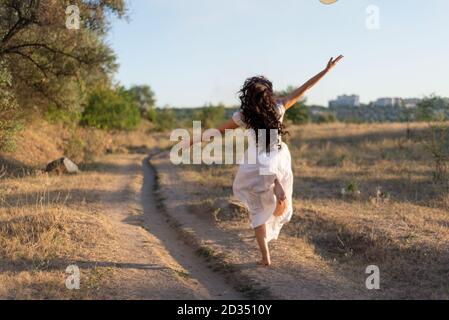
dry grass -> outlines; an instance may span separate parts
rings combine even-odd
[[[92,249],[97,247],[99,243],[111,243],[112,239],[109,225],[105,217],[94,210],[92,203],[95,197],[89,180],[82,176],[65,178],[42,175],[42,176],[3,180],[0,185],[1,194],[0,199],[0,275],[2,286],[0,292],[0,297],[18,299],[37,298],[41,299],[50,298],[60,299],[71,298],[89,298],[95,293],[87,288],[78,292],[70,291],[65,288],[64,283],[66,277],[65,268],[76,261],[85,261],[92,258]],[[91,276],[84,274],[86,278]],[[77,188],[73,188],[76,183]]]
[[[97,262],[107,261],[116,244],[116,240],[107,217],[100,209],[101,201],[119,194],[122,190],[115,190],[117,182],[113,172],[116,168],[112,165],[94,162],[105,152],[128,152],[128,149],[143,148],[155,143],[155,137],[149,137],[145,126],[134,132],[124,133],[107,133],[90,129],[78,129],[77,133],[59,125],[51,125],[45,122],[35,122],[22,132],[14,152],[0,155],[0,167],[8,168],[0,182],[0,299],[89,299],[107,296],[107,292],[98,288],[104,287],[107,276],[111,271],[106,267],[97,267]],[[84,170],[81,174],[74,176],[57,176],[42,174],[38,169],[44,168],[47,162],[67,154],[68,148],[77,148],[70,145],[74,139],[82,142],[81,156],[75,159],[88,162],[79,163]],[[82,265],[82,289],[71,291],[65,288],[66,267],[74,263]]]
[[[449,298],[449,288],[447,266],[449,262],[449,195],[441,190],[432,180],[434,165],[431,156],[418,140],[429,127],[425,124],[410,124],[411,138],[407,136],[406,124],[328,124],[289,128],[292,137],[288,141],[292,155],[295,179],[294,194],[295,213],[291,223],[287,225],[279,242],[273,245],[279,265],[279,275],[288,274],[299,279],[305,274],[297,271],[303,269],[318,270],[329,278],[335,277],[352,286],[346,287],[335,282],[333,290],[340,291],[341,297],[404,298]],[[226,217],[226,210],[221,203],[230,199],[232,182],[236,166],[181,166],[183,180],[193,185],[186,190],[192,213],[204,216],[230,232],[239,232],[248,225],[240,216],[227,214],[228,219],[216,219],[221,215]],[[378,293],[364,289],[365,274],[364,269],[371,264],[379,265],[381,272],[381,289]],[[341,196],[342,189],[357,188],[361,193],[355,197]]]
[[[321,296],[348,298],[449,298],[447,266],[449,262],[449,198],[433,181],[433,159],[417,140],[428,125],[411,124],[411,140],[406,133],[406,124],[353,125],[331,124],[288,128],[292,134],[289,141],[295,177],[294,196],[295,213],[291,223],[286,226],[279,241],[272,244],[275,266],[266,285],[273,287],[294,280],[297,285],[278,289],[287,297],[302,286],[315,285]],[[116,240],[107,219],[97,207],[103,199],[113,199],[117,193],[114,173],[118,168],[112,163],[96,163],[96,156],[106,152],[142,152],[148,147],[157,145],[161,148],[168,145],[167,139],[160,139],[164,134],[148,134],[148,127],[134,132],[106,134],[95,130],[82,130],[74,134],[65,128],[44,123],[36,123],[23,132],[14,154],[0,154],[0,169],[4,164],[10,169],[0,183],[0,298],[88,298],[97,298],[111,270],[95,263],[109,258]],[[245,215],[238,207],[229,203],[236,166],[192,166],[180,166],[182,180],[175,182],[187,186],[181,200],[190,212],[210,222],[211,228],[219,228],[233,234],[246,236],[250,233]],[[41,168],[48,162],[80,147],[83,173],[77,176],[48,176],[37,173],[34,169]],[[83,275],[88,283],[79,291],[69,291],[64,287],[65,268],[73,262],[83,262]],[[381,272],[381,291],[375,292],[365,290],[365,267],[371,264],[379,265]],[[361,194],[355,197],[342,196],[341,189],[357,188]]]
[[[75,128],[67,127],[61,124],[51,124],[42,120],[36,121],[27,125],[17,138],[16,149],[9,153],[0,153],[0,176],[21,176],[32,175],[45,167],[47,163],[63,156],[67,156],[80,165],[93,163],[97,158],[106,153],[119,153],[138,152],[158,145],[162,148],[168,144],[167,140],[160,142],[162,134],[151,132],[152,126],[149,122],[143,122],[138,129],[129,132],[119,131],[106,132],[101,130],[81,127]],[[6,175],[2,171],[2,167],[7,169]]]

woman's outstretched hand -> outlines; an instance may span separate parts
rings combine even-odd
[[[343,55],[339,55],[338,57],[334,59],[335,58],[331,57],[327,65],[325,70],[328,71],[329,71],[344,57]]]
[[[282,101],[285,108],[287,110],[293,106],[305,93],[307,91],[311,88],[317,83],[343,58],[343,55],[340,55],[336,58],[331,58],[328,63],[325,69],[321,71],[298,88],[287,95],[283,97],[280,97],[281,102]]]

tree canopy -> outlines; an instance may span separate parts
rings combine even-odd
[[[286,114],[286,119],[287,119],[293,122],[291,123],[298,124],[304,124],[309,122],[310,118],[310,114],[309,109],[306,104],[306,98],[303,98],[297,102]],[[276,93],[277,96],[286,96],[296,89],[291,86],[289,86],[286,90],[277,92]]]
[[[122,18],[125,14],[124,0],[92,0],[88,1],[78,0],[74,1],[58,0],[0,0],[0,60],[4,63],[11,77],[12,90],[21,108],[41,110],[52,104],[60,108],[78,108],[85,98],[88,89],[108,82],[111,74],[116,68],[115,57],[112,51],[105,43],[104,37],[109,27],[109,16],[114,15]],[[80,26],[79,30],[70,30],[66,25],[68,17],[66,10],[69,5],[76,5],[79,10]]]

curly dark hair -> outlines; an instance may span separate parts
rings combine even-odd
[[[239,96],[241,103],[241,111],[243,118],[242,120],[246,123],[249,129],[253,129],[256,133],[256,141],[258,144],[259,135],[257,134],[259,129],[265,129],[265,136],[266,150],[270,150],[271,129],[278,129],[278,135],[282,137],[288,134],[283,124],[280,120],[281,116],[276,110],[276,102],[273,91],[273,85],[269,80],[262,76],[255,76],[247,79],[239,92]]]

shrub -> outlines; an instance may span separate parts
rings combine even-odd
[[[194,114],[194,120],[199,121],[201,121],[202,127],[205,128],[210,128],[214,127],[218,125],[225,120],[225,107],[221,104],[216,106],[210,105],[206,106],[202,108]]]
[[[19,120],[19,110],[14,96],[11,90],[11,77],[4,63],[0,62],[0,151],[13,151],[15,144],[15,140],[14,140],[16,133],[20,130],[22,126]]]
[[[156,113],[155,130],[158,131],[162,131],[174,129],[177,123],[176,118],[174,111],[170,108],[165,108],[163,109],[157,109]]]
[[[430,121],[434,120],[434,112],[433,108],[435,101],[435,97],[430,97],[432,98],[427,98],[422,100],[417,106],[416,111],[416,120],[421,121]]]
[[[310,109],[306,104],[307,100],[304,98],[299,100],[295,105],[291,107],[287,113],[286,112],[285,118],[295,124],[305,124],[310,122]],[[290,85],[286,90],[275,92],[276,96],[286,96],[292,93],[296,89]]]
[[[75,130],[73,130],[70,135],[69,139],[65,142],[64,149],[65,156],[66,156],[77,163],[80,163],[84,158],[84,153],[85,143],[84,141]]]
[[[153,108],[149,110],[148,111],[146,115],[147,120],[148,120],[153,123],[156,122],[157,114],[156,110]]]
[[[48,122],[53,123],[61,123],[69,125],[73,125],[78,123],[79,122],[81,118],[81,114],[79,111],[75,110],[69,110],[61,109],[54,105],[50,105],[44,114],[44,117]]]
[[[64,150],[64,156],[66,156],[78,164],[95,161],[94,160],[98,157],[104,154],[110,144],[110,140],[107,132],[93,128],[83,129],[75,127],[70,129],[68,138],[64,142],[63,146]]]
[[[445,99],[441,97],[434,95],[425,98],[420,102],[418,104],[416,110],[416,114],[415,118],[419,121],[433,121],[449,119],[449,102]]]
[[[423,137],[422,142],[425,148],[432,157],[434,169],[433,174],[433,181],[437,186],[441,187],[441,191],[449,192],[449,125],[445,122],[438,123],[434,123],[430,124],[430,128],[426,135]]]
[[[325,112],[318,115],[315,121],[315,122],[319,124],[330,123],[336,122],[337,119],[336,118],[334,114],[329,112]]]
[[[151,88],[147,85],[140,85],[138,86],[132,86],[131,88],[127,89],[122,88],[123,91],[130,95],[130,96],[136,103],[139,108],[141,115],[151,121],[156,119],[153,117],[154,113],[154,109],[156,101],[155,99],[155,95]]]
[[[305,124],[309,122],[310,118],[309,110],[307,106],[303,103],[301,102],[297,102],[286,114],[286,118],[291,121],[295,124]]]
[[[109,139],[106,132],[100,130],[92,129],[88,129],[84,134],[84,154],[83,161],[88,162],[95,160],[98,157],[105,153],[107,149],[110,144],[111,139]]]
[[[111,129],[130,130],[136,128],[140,122],[141,118],[140,112],[138,107],[130,95],[122,91],[116,91],[108,89],[101,90],[98,90],[91,94],[88,100],[88,103],[82,115],[81,122],[85,125],[102,129]]]

